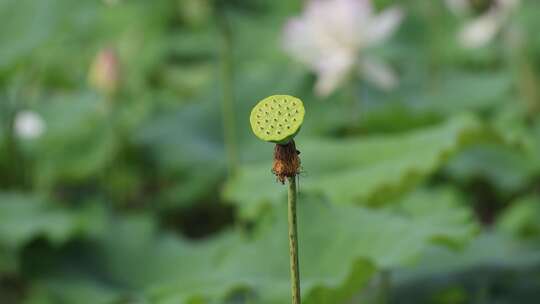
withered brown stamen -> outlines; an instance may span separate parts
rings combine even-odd
[[[294,140],[290,140],[286,145],[277,144],[275,145],[272,171],[276,176],[278,181],[284,184],[288,177],[295,177],[299,173],[300,167],[300,160],[299,156],[300,152],[296,149]]]

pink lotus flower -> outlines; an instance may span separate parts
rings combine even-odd
[[[466,23],[458,34],[458,38],[461,45],[466,48],[478,48],[486,45],[494,39],[494,38],[507,23],[512,13],[520,4],[520,0],[492,0],[490,6],[485,12],[469,21]],[[466,16],[471,14],[473,9],[470,0],[446,0],[446,3],[450,10],[459,16]]]
[[[111,48],[100,50],[91,65],[89,75],[89,79],[90,85],[98,91],[106,95],[112,95],[116,93],[120,84],[120,65],[118,56],[116,51]]]
[[[381,60],[361,54],[363,49],[379,45],[390,37],[402,20],[403,13],[399,8],[395,7],[384,10],[381,14],[376,14],[370,0],[311,0],[302,15],[291,19],[285,27],[284,40],[284,49],[294,58],[310,67],[317,74],[316,93],[321,96],[326,96],[332,93],[354,71],[358,72],[366,79],[382,89],[391,89],[397,85],[397,78],[393,70]]]

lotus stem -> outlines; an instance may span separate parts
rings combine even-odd
[[[267,142],[275,143],[272,170],[278,181],[283,184],[288,181],[288,227],[292,304],[301,304],[300,280],[298,249],[297,216],[296,210],[297,196],[296,176],[299,174],[300,166],[300,151],[297,150],[294,138],[299,131],[303,122],[305,111],[302,101],[294,96],[286,95],[272,95],[258,102],[252,110],[250,116],[250,123],[253,133],[260,139]]]
[[[391,281],[391,271],[388,269],[382,269],[380,273],[380,288],[379,303],[384,304],[388,304],[390,303]]]
[[[227,164],[229,175],[232,175],[236,170],[238,158],[237,153],[237,149],[235,125],[234,94],[233,85],[234,81],[233,68],[233,56],[232,51],[233,45],[231,29],[228,18],[227,19],[225,8],[218,8],[217,17],[219,29],[221,33],[221,63],[222,97],[221,99],[224,140],[227,157]]]
[[[300,283],[299,263],[298,252],[298,244],[297,221],[296,206],[297,202],[297,198],[296,177],[288,177],[289,186],[288,189],[288,218],[289,240],[290,262],[291,285],[292,299],[292,304],[301,304]]]

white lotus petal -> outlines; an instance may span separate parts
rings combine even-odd
[[[308,3],[304,16],[309,19],[314,20],[319,20],[328,26],[332,26],[337,23],[346,22],[366,22],[373,14],[373,8],[370,0],[313,0]]]
[[[364,58],[360,63],[359,70],[364,79],[381,89],[386,90],[390,90],[395,88],[398,84],[398,78],[394,70],[390,66],[383,62],[377,59],[373,58]]]
[[[369,26],[364,34],[366,46],[375,45],[384,41],[388,39],[394,32],[398,26],[401,22],[404,14],[402,10],[396,7],[394,7],[385,10],[380,14],[372,19]]]
[[[297,60],[306,64],[311,65],[320,59],[319,46],[312,30],[302,18],[294,18],[289,21],[286,26],[284,31],[283,46],[287,53]]]
[[[315,34],[315,38],[319,47],[326,49],[337,47],[359,48],[361,44],[360,40],[362,35],[358,34],[367,28],[373,12],[370,0],[316,0],[309,3],[303,18],[307,26],[312,29]]]
[[[37,138],[42,135],[45,130],[45,123],[41,117],[37,113],[30,111],[22,111],[18,113],[17,112],[14,123],[14,128],[15,134],[19,137],[23,139],[32,139]]]
[[[308,3],[305,11],[301,16],[291,19],[286,26],[284,32],[283,47],[292,57],[309,66],[309,68],[317,74],[316,93],[322,96],[327,96],[333,92],[359,62],[362,48],[384,41],[393,33],[403,18],[403,12],[397,8],[388,9],[375,16],[371,0],[313,0]],[[390,78],[379,73],[379,79],[386,88],[389,84]]]
[[[320,62],[317,68],[317,81],[315,87],[316,94],[322,97],[325,97],[329,95],[347,78],[354,63],[355,57],[351,54],[347,54],[343,53],[326,59],[327,60]]]
[[[465,26],[459,34],[459,38],[460,42],[464,47],[469,48],[478,48],[484,46],[490,42],[495,36],[498,32],[501,26],[502,21],[500,16],[497,11],[491,11],[466,24]]]

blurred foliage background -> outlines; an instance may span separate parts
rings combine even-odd
[[[348,46],[339,44],[319,51],[312,46],[325,36],[293,35],[305,60],[295,58],[286,42],[287,25],[316,11],[316,5],[307,1],[236,0],[84,0],[0,0],[0,30],[0,303],[287,303],[290,298],[285,197],[286,191],[270,172],[273,146],[259,142],[250,132],[248,114],[255,102],[271,94],[289,94],[303,98],[307,112],[304,126],[296,141],[302,157],[299,210],[300,258],[303,303],[537,303],[540,293],[540,60],[540,3],[534,0],[372,1],[374,15],[396,9],[395,30],[382,44],[350,48],[360,58],[370,55],[392,68],[374,74],[388,86],[378,86],[354,72],[356,62],[332,87],[317,91],[319,81],[336,66],[332,51]],[[361,34],[344,12],[328,10],[308,26],[336,31],[330,37]],[[322,0],[365,9],[366,0]],[[385,29],[381,23],[373,31]]]

